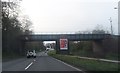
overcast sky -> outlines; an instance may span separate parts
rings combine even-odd
[[[118,6],[118,1],[120,0],[22,0],[21,7],[23,15],[24,14],[28,15],[31,20],[33,24],[32,30],[33,29],[35,33],[39,33],[44,32],[44,33],[49,32],[49,33],[54,32],[73,32],[80,31],[91,30],[95,28],[97,24],[102,25],[103,27],[103,29],[111,31],[110,30],[110,23],[109,19],[111,16],[112,20],[112,21],[114,32],[115,33],[117,34],[118,32],[118,12],[116,8],[116,10],[113,8]]]

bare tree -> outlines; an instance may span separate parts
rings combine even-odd
[[[98,24],[92,32],[92,34],[103,34],[110,33],[108,31],[104,30],[103,26]]]

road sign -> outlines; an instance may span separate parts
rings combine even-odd
[[[67,50],[68,48],[68,40],[66,39],[60,39],[60,50]]]

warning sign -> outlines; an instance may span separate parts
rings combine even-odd
[[[67,50],[68,48],[68,40],[66,39],[60,39],[60,50]]]

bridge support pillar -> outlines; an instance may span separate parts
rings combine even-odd
[[[94,56],[97,57],[104,57],[104,52],[103,45],[101,40],[96,40],[94,41],[93,42],[93,48]]]
[[[60,44],[59,46],[60,43],[58,39],[56,42],[56,54],[60,54]]]
[[[22,49],[19,50],[21,54],[22,55],[26,55],[25,50],[25,42],[23,41],[21,41],[21,47],[20,48]]]

